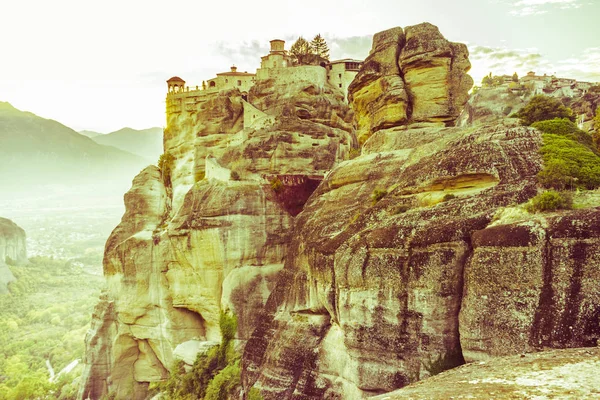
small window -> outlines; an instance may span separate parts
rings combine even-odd
[[[215,87],[216,85],[215,81],[210,81],[209,86],[211,87]]]
[[[237,83],[238,86],[241,86],[242,85],[242,81],[240,80],[238,80]]]
[[[342,84],[340,82],[339,87],[340,88],[342,88]]]
[[[225,83],[228,83],[228,79],[227,80],[226,78]]]
[[[342,78],[342,74],[340,74],[342,73],[338,74],[339,78]]]

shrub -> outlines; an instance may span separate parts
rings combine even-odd
[[[371,196],[372,200],[372,203],[375,204],[380,200],[385,197],[388,193],[387,190],[383,189],[375,189],[372,194]]]
[[[515,114],[521,121],[522,125],[531,125],[535,122],[549,120],[556,118],[566,118],[572,121],[575,121],[575,117],[573,114],[572,110],[566,107],[558,100],[554,98],[542,95],[538,95],[533,97],[527,105]]]
[[[205,171],[199,170],[197,170],[194,175],[195,181],[196,183],[201,181],[205,179]]]
[[[559,135],[576,141],[592,149],[593,144],[591,136],[579,129],[575,123],[567,119],[557,119],[541,121],[532,124],[532,127],[538,129],[544,133]]]
[[[238,172],[234,170],[232,172],[231,170],[230,178],[233,180],[238,181],[240,180],[240,176]]]
[[[278,177],[271,179],[270,183],[272,190],[276,193],[280,193],[283,189],[283,184],[279,178]]]
[[[444,195],[441,201],[444,202],[449,201],[453,199],[457,198],[457,196],[453,194],[449,193]]]
[[[392,214],[395,215],[404,213],[410,210],[410,206],[403,204],[397,206],[392,210]]]
[[[600,106],[599,106],[596,111],[594,119],[594,127],[595,131],[592,135],[592,139],[594,146],[595,149],[600,151]]]
[[[349,152],[349,154],[348,159],[351,160],[356,158],[361,155],[361,149],[359,148],[351,148]]]
[[[158,162],[158,167],[160,170],[163,183],[166,187],[171,187],[171,176],[174,165],[175,157],[171,154],[167,152],[160,155]]]
[[[248,394],[247,399],[248,400],[264,400],[260,392],[257,388],[251,388]]]
[[[181,361],[176,362],[171,371],[169,379],[164,383],[158,385],[160,390],[167,399],[222,399],[235,398],[239,391],[240,377],[239,356],[234,352],[232,342],[237,331],[237,317],[221,311],[219,322],[222,335],[221,344],[211,349],[205,354],[199,354],[189,372],[185,372],[185,363]]]
[[[223,369],[209,382],[204,400],[226,400],[231,398],[235,398],[241,383],[241,373],[238,359],[232,364],[227,366]]]
[[[543,145],[540,150],[544,163],[544,168],[538,175],[541,184],[545,187],[560,190],[567,188],[573,189],[578,187],[592,189],[600,186],[600,158],[593,144],[591,136],[577,128],[570,120],[552,120],[536,123],[532,126],[542,131]]]
[[[568,193],[561,193],[553,190],[549,190],[537,195],[529,201],[525,207],[527,211],[531,212],[546,211],[553,211],[559,209],[571,209],[573,203],[572,196]]]

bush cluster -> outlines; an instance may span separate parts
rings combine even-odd
[[[241,382],[240,357],[233,348],[233,340],[237,331],[237,317],[221,311],[219,323],[222,336],[221,344],[211,349],[205,354],[199,354],[189,372],[185,372],[185,364],[181,361],[177,362],[171,371],[168,381],[157,386],[164,399],[181,400],[194,400],[198,399],[211,400],[224,400],[239,397]],[[256,390],[252,390],[249,394],[248,399],[253,400],[262,400],[261,394]]]
[[[554,211],[560,209],[572,209],[573,201],[571,194],[564,192],[558,192],[553,190],[549,190],[537,195],[528,202],[525,207],[527,211],[532,212]]]
[[[564,119],[536,122],[532,126],[542,131],[543,145],[540,150],[544,161],[544,168],[538,175],[541,184],[545,187],[559,190],[579,188],[592,189],[600,187],[600,157],[597,150],[594,146],[591,136],[577,128],[571,121]]]
[[[536,122],[554,119],[557,118],[561,119],[565,118],[573,122],[575,121],[575,117],[571,109],[566,107],[557,99],[542,95],[537,95],[532,98],[528,104],[515,114],[521,121],[522,125],[531,125]]]
[[[383,198],[388,194],[387,190],[383,189],[375,189],[372,194],[371,196],[372,200],[372,204],[375,204]]]

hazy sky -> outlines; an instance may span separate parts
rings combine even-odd
[[[600,81],[600,0],[347,0],[343,1],[309,0],[287,2],[280,0],[231,1],[171,0],[3,0],[0,7],[0,101],[8,101],[18,108],[57,120],[77,130],[88,129],[106,133],[127,126],[139,129],[164,125],[164,103],[167,78],[177,74],[193,87],[236,64],[241,71],[254,72],[259,65],[260,57],[268,52],[268,41],[276,37],[290,41],[301,35],[309,39],[319,32],[328,40],[332,59],[349,57],[364,58],[368,53],[373,33],[395,26],[407,26],[427,21],[437,25],[448,40],[466,42],[471,50],[472,74],[477,84],[487,72],[525,74],[528,70],[591,81]]]

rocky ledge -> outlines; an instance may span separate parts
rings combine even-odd
[[[553,399],[568,399],[572,400],[600,398],[600,389],[597,384],[597,378],[600,371],[600,348],[584,348],[548,351],[540,353],[523,354],[473,363],[440,374],[409,386],[400,390],[372,398],[376,400],[399,400],[403,399],[424,400],[471,399],[536,399],[540,400]]]

